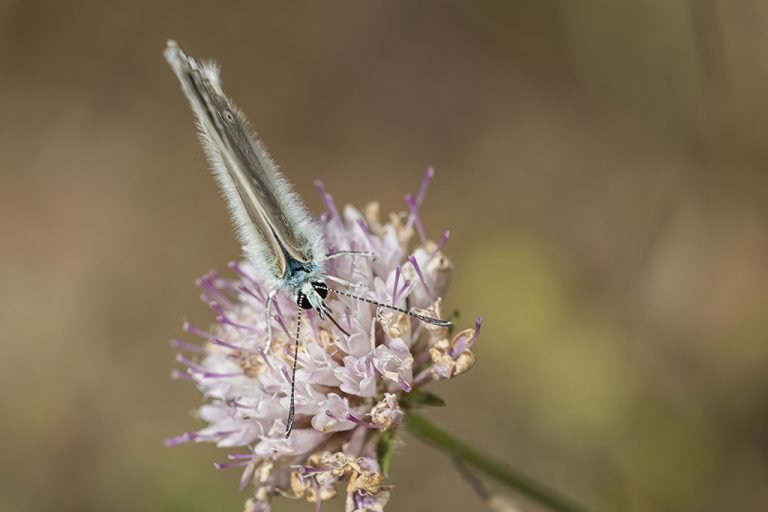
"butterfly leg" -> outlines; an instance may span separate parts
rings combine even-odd
[[[330,275],[326,275],[324,278],[335,283],[340,284],[344,286],[352,288],[359,287],[365,287],[366,285],[359,283],[353,283],[344,279],[334,276]]]
[[[340,251],[327,255],[319,261],[323,262],[343,256],[369,257],[370,258],[375,259],[375,253],[370,251]]]
[[[266,315],[267,335],[267,339],[265,352],[270,353],[271,346],[272,340],[272,305],[278,292],[278,289],[274,289],[269,292],[266,303]]]

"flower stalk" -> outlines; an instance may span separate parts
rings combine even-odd
[[[468,445],[445,431],[413,410],[407,412],[404,424],[407,430],[413,435],[422,441],[433,446],[463,463],[476,469],[493,478],[511,490],[536,501],[557,512],[589,512],[586,508],[566,497],[554,489],[520,472],[509,467],[502,462]]]

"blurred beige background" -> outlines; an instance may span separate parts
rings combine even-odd
[[[212,469],[224,452],[201,444],[164,449],[162,439],[198,426],[190,415],[200,398],[191,385],[169,380],[174,355],[166,340],[179,334],[182,318],[203,325],[213,317],[198,301],[193,279],[239,255],[226,213],[195,140],[191,114],[160,53],[171,36],[194,57],[215,57],[223,67],[223,81],[314,212],[322,211],[312,180],[322,178],[339,203],[379,200],[384,210],[404,208],[403,195],[417,190],[424,168],[433,164],[438,172],[423,211],[430,236],[452,228],[447,250],[457,266],[448,306],[486,319],[473,372],[435,389],[450,405],[431,414],[440,424],[599,511],[768,510],[768,327],[768,173],[768,4],[760,0],[593,0],[497,1],[113,2],[5,0],[0,5],[0,313],[0,511],[240,511],[245,496],[237,493],[237,474]],[[483,506],[442,455],[407,437],[394,464],[392,510],[471,510]],[[281,500],[275,510],[311,510],[312,505]],[[341,500],[323,510],[342,510]]]

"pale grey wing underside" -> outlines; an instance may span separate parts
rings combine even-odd
[[[182,89],[196,116],[204,146],[237,223],[244,245],[261,252],[270,273],[277,278],[284,279],[289,270],[286,255],[300,263],[311,264],[313,260],[314,231],[312,223],[304,209],[261,145],[250,132],[246,120],[222,91],[215,67],[200,66],[194,59],[187,57],[171,40],[164,55],[181,82]]]

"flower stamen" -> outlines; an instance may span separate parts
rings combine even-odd
[[[450,230],[446,230],[427,260],[426,262],[427,266],[442,249],[450,237],[451,232]]]
[[[185,321],[182,328],[184,331],[202,338],[208,340],[214,339],[213,335],[193,325],[187,321]]]
[[[340,229],[344,229],[344,226],[342,218],[339,214],[331,195],[327,193],[322,181],[316,179],[315,184],[318,191],[321,195],[328,211],[332,218],[336,220]]]
[[[174,348],[181,350],[185,350],[189,352],[205,354],[207,352],[204,347],[178,338],[170,339],[170,345]]]
[[[413,219],[422,244],[426,243],[427,238],[419,216],[418,207],[414,200],[412,195],[408,194],[405,198],[405,200],[410,210],[411,214],[409,220]]]
[[[400,276],[402,272],[401,266],[399,265],[396,267],[393,287],[392,300],[393,304],[397,304],[398,295],[399,295],[398,291],[398,287]]]
[[[414,255],[410,255],[409,259],[416,273],[419,278],[424,289],[431,302],[433,303],[435,302],[435,298],[426,281],[419,265]]]

